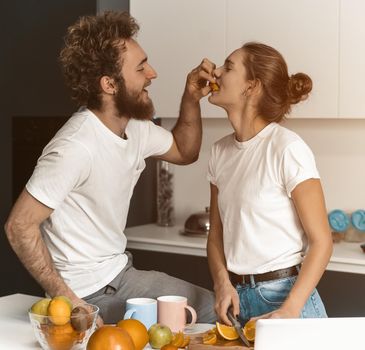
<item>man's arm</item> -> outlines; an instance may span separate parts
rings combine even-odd
[[[215,82],[213,75],[215,65],[207,59],[204,59],[200,65],[189,73],[186,84],[184,93],[182,97],[179,116],[177,122],[172,131],[174,139],[171,147],[169,151],[163,155],[158,157],[159,158],[175,164],[190,164],[198,159],[202,138],[202,126],[200,104],[200,98],[207,96],[211,89],[206,82]]]
[[[15,204],[5,225],[5,231],[11,246],[25,267],[46,292],[52,297],[59,295],[68,296],[74,305],[82,302],[66,284],[55,268],[51,257],[42,237],[40,230],[40,224],[51,215],[53,210],[39,202],[24,189]]]

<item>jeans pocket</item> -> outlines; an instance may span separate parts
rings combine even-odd
[[[293,285],[292,279],[291,277],[285,278],[273,281],[263,283],[257,286],[257,292],[260,299],[264,302],[270,305],[280,305],[284,302],[288,295]]]
[[[327,314],[324,305],[318,292],[317,289],[314,289],[307,301],[303,309],[302,310],[300,317],[303,318],[327,318]]]

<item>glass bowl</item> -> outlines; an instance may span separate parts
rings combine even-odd
[[[90,336],[96,328],[96,321],[99,309],[96,305],[88,304],[83,304],[82,307],[87,309],[88,313],[78,314],[80,315],[71,316],[70,320],[65,324],[61,325],[57,325],[53,324],[51,316],[44,316],[30,312],[29,310],[28,314],[36,339],[44,350],[85,350],[87,343]]]

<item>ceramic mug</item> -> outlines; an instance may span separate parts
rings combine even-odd
[[[187,304],[187,297],[170,295],[168,296],[161,296],[157,298],[158,312],[158,322],[167,326],[171,329],[172,332],[176,332],[183,331],[185,327],[195,324],[197,319],[197,315],[195,310]],[[186,325],[186,310],[187,310],[191,313],[192,319],[190,324]]]
[[[131,298],[126,301],[126,311],[124,315],[123,319],[136,319],[142,322],[146,326],[147,330],[154,324],[157,323],[157,300],[149,298]]]

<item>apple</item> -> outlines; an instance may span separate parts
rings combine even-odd
[[[148,332],[149,338],[149,342],[152,348],[157,349],[159,349],[165,345],[170,343],[173,337],[173,335],[169,327],[166,326],[158,323],[156,323],[149,328]]]

